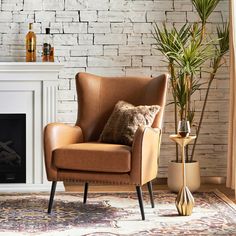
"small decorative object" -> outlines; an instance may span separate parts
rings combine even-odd
[[[45,62],[54,62],[54,51],[53,42],[52,38],[50,34],[50,28],[46,28],[46,33],[44,37],[42,52],[42,61]]]
[[[178,134],[182,137],[188,137],[190,133],[190,125],[189,121],[185,120],[181,120],[180,122],[179,120],[178,127]]]
[[[192,214],[192,210],[194,205],[194,199],[191,193],[186,184],[186,176],[185,157],[185,146],[197,137],[195,136],[188,136],[183,137],[179,135],[170,135],[170,139],[174,141],[180,145],[181,149],[182,162],[183,182],[183,186],[180,190],[178,194],[175,202],[179,215],[187,216]]]

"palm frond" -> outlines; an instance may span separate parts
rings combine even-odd
[[[181,69],[184,73],[191,74],[196,74],[203,63],[204,63],[209,59],[213,57],[214,53],[213,47],[212,46],[212,42],[214,41],[209,41],[204,44],[199,43],[201,40],[201,36],[200,32],[199,27],[195,26],[192,29],[190,36],[187,43],[184,44],[183,42],[179,41],[179,51],[171,51],[167,53],[170,58],[172,58]]]
[[[218,4],[220,0],[191,0],[196,10],[197,11],[200,18],[203,24],[205,24],[208,18]]]
[[[190,110],[187,115],[187,119],[190,123],[190,126],[192,126],[194,120],[195,110],[193,109],[194,110]]]
[[[179,76],[177,81],[176,82],[175,91],[174,89],[173,94],[176,98],[177,104],[181,110],[184,110],[185,107],[187,102],[187,87],[184,79],[184,75],[183,74]]]
[[[164,23],[162,26],[162,30],[155,22],[154,25],[152,33],[153,36],[156,41],[155,45],[156,49],[160,51],[168,60],[170,63],[174,60],[172,56],[172,54],[178,53],[181,47],[181,45],[187,41],[189,37],[190,31],[190,25],[187,24],[183,25],[179,31],[174,27],[170,30],[169,31]]]
[[[223,23],[221,27],[219,26],[217,27],[217,31],[218,41],[216,46],[215,44],[215,55],[213,59],[213,76],[217,71],[224,63],[222,59],[224,56],[229,50],[229,23]]]
[[[221,55],[223,55],[229,51],[229,23],[225,23],[220,27],[219,25],[217,28],[217,35],[219,39],[219,47]]]

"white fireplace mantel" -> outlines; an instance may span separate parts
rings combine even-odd
[[[59,63],[44,62],[35,62],[31,63],[21,62],[0,62],[0,114],[22,113],[26,114],[26,184],[0,184],[0,191],[34,191],[49,190],[49,184],[46,178],[43,155],[43,129],[47,123],[54,122],[56,121],[56,112],[58,76],[59,69],[62,69],[63,65]]]

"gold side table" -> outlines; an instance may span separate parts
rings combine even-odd
[[[186,216],[191,215],[194,204],[194,199],[190,191],[186,185],[186,175],[185,156],[185,146],[197,137],[195,136],[182,137],[179,135],[170,135],[169,138],[179,144],[181,148],[182,157],[182,161],[183,181],[183,185],[178,194],[175,202],[179,215]]]

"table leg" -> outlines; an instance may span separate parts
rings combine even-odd
[[[186,173],[185,158],[185,154],[184,145],[180,148],[182,148],[182,167],[183,181],[183,185],[178,194],[175,202],[179,215],[186,216],[191,215],[194,204],[194,199],[190,191],[186,185]]]

